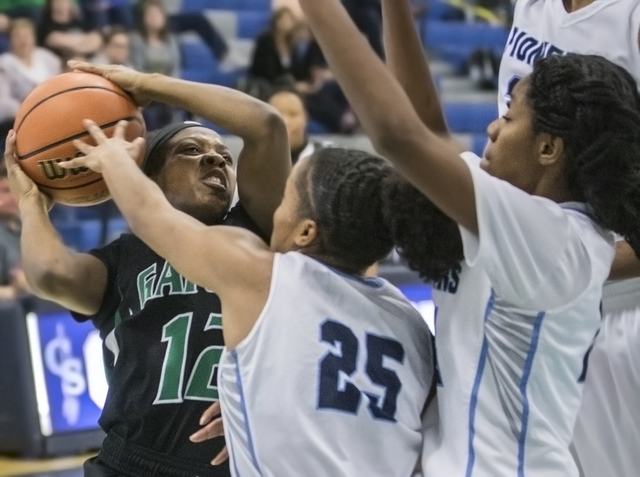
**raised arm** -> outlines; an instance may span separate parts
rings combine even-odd
[[[98,259],[90,255],[75,252],[66,247],[49,219],[48,213],[50,202],[24,173],[17,164],[14,156],[15,144],[15,136],[11,132],[6,143],[5,159],[12,190],[19,200],[22,222],[21,243],[22,265],[23,271],[33,292],[40,297],[57,303],[73,311],[89,316],[94,315],[100,308],[106,291],[107,279],[107,271],[105,265]]]
[[[447,215],[473,233],[478,231],[476,208],[471,172],[459,155],[459,150],[450,142],[440,137],[424,125],[403,89],[383,63],[376,56],[352,22],[347,13],[338,0],[301,0],[300,2],[317,40],[321,46],[330,66],[366,131],[377,149],[398,167],[401,173],[442,210]]]
[[[444,136],[450,136],[442,108],[419,35],[415,25],[413,12],[409,0],[382,0],[384,33],[384,39],[387,65],[411,101],[416,112],[424,124],[437,134]]]
[[[101,66],[73,62],[69,64],[74,68],[104,76],[132,94],[142,102],[156,101],[186,110],[213,123],[244,140],[244,147],[238,160],[238,189],[241,202],[251,217],[268,236],[271,232],[273,215],[282,198],[286,181],[291,168],[291,162],[287,131],[284,122],[278,112],[269,105],[238,91],[220,86],[190,82],[157,74],[142,74],[121,66]]]

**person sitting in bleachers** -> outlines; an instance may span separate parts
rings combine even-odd
[[[146,0],[142,7],[139,30],[131,34],[131,63],[136,70],[146,73],[158,73],[169,76],[179,77],[179,70],[181,62],[181,57],[177,39],[169,30],[166,12],[161,1],[157,0]],[[147,129],[153,131],[174,122],[177,118],[177,112],[172,108],[164,104],[156,103],[150,103],[143,111]]]
[[[83,55],[92,55],[102,47],[102,38],[100,33],[88,27],[82,20],[78,10],[72,0],[47,0],[38,29],[38,43],[62,57],[62,53],[66,50]]]
[[[11,20],[19,18],[29,18],[37,24],[39,20],[45,0],[0,0],[0,54],[8,50],[8,32]]]
[[[129,34],[122,26],[113,26],[104,36],[104,45],[102,51],[95,55],[91,60],[92,63],[97,64],[122,65],[132,67],[130,61],[130,39]]]
[[[256,38],[252,61],[248,73],[250,79],[256,83],[265,82],[268,86],[277,85],[286,85],[292,83],[292,57],[290,37],[298,21],[288,7],[282,7],[274,12],[268,29]],[[267,86],[266,91],[270,91]]]
[[[329,132],[342,133],[351,133],[357,126],[357,122],[341,89],[328,68],[321,50],[313,38],[307,24],[298,22],[290,10],[284,7],[274,13],[269,29],[257,38],[252,63],[250,67],[248,84],[244,88],[246,92],[266,100],[274,89],[286,87],[293,88],[304,98],[306,106],[312,118],[322,124]]]
[[[0,55],[0,120],[0,141],[4,148],[4,141],[20,105],[35,87],[61,72],[61,64],[59,58],[48,50],[44,48],[37,47],[36,40],[35,26],[31,20],[25,19],[17,19],[12,22],[9,30],[10,42],[10,50]]]
[[[308,114],[301,96],[294,89],[283,89],[274,91],[267,102],[276,109],[284,119],[288,134],[291,156],[293,164],[319,150],[330,146],[330,143],[312,140],[311,141],[307,133],[308,119]]]

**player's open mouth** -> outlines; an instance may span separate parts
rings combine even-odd
[[[227,180],[226,176],[222,170],[217,168],[209,171],[204,174],[201,180],[203,183],[209,187],[223,190],[227,190]]]

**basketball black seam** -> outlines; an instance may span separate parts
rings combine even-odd
[[[85,89],[99,89],[111,92],[131,101],[131,97],[109,88],[96,86],[80,86],[55,93],[40,101],[31,108],[25,115],[19,125],[16,126],[16,134],[17,134],[21,126],[29,115],[39,106],[50,99],[68,92],[80,90]]]
[[[53,148],[70,141],[84,137],[88,136],[89,132],[85,131],[50,144],[46,146],[35,151],[29,153],[23,156],[19,156],[17,160],[25,160],[33,156],[41,153],[49,149]],[[142,124],[139,118],[135,117],[127,117],[110,122],[99,126],[102,129],[111,127],[115,125],[122,120],[129,121],[135,120]]]
[[[103,180],[101,176],[99,178],[93,181],[79,185],[70,187],[56,187],[42,184],[38,182],[34,181],[34,183],[40,187],[47,189],[56,190],[69,190],[80,189],[94,184],[98,182]]]

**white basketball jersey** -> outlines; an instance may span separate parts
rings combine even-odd
[[[640,279],[607,283],[604,288],[603,299],[604,318],[601,329],[590,355],[583,400],[574,431],[574,448],[582,476],[587,477],[613,476],[618,477],[634,477],[639,474],[640,464],[640,304],[639,296]]]
[[[515,7],[513,24],[501,61],[499,77],[499,111],[501,116],[505,114],[511,91],[517,81],[531,73],[534,61],[538,58],[567,52],[600,55],[625,68],[640,82],[640,48],[638,44],[640,27],[640,3],[636,0],[596,0],[591,4],[572,13],[567,13],[561,0],[518,0]]]
[[[640,425],[629,416],[640,416],[638,397],[640,389],[640,360],[633,364],[632,360],[639,358],[640,340],[640,328],[637,324],[640,317],[640,280],[607,284],[603,298],[604,309],[614,310],[604,316],[603,327],[589,359],[589,373],[585,384],[584,399],[576,426],[575,449],[584,477],[631,476],[620,469],[640,469]],[[640,83],[640,2],[636,0],[598,0],[574,13],[567,13],[561,0],[517,0],[513,26],[502,58],[499,81],[499,107],[501,116],[506,112],[509,94],[516,81],[530,73],[535,58],[566,52],[600,55],[623,67]],[[634,302],[623,308],[618,302],[621,296]]]
[[[293,252],[276,256],[270,294],[264,310],[247,338],[233,350],[226,350],[220,362],[218,383],[233,476],[396,477],[409,477],[419,463],[422,444],[422,414],[431,386],[434,372],[432,340],[428,327],[422,317],[395,287],[381,279],[357,279],[343,275],[302,254]]]
[[[478,237],[462,228],[465,262],[434,286],[437,362],[439,371],[438,392],[440,426],[426,433],[423,466],[425,477],[504,477],[522,476],[569,477],[579,475],[569,448],[581,398],[585,358],[600,325],[600,305],[603,284],[607,277],[614,256],[614,237],[594,225],[581,204],[560,205],[543,198],[532,196],[488,174],[477,167],[478,157],[468,153],[463,155],[472,173],[475,192],[479,231]]]

